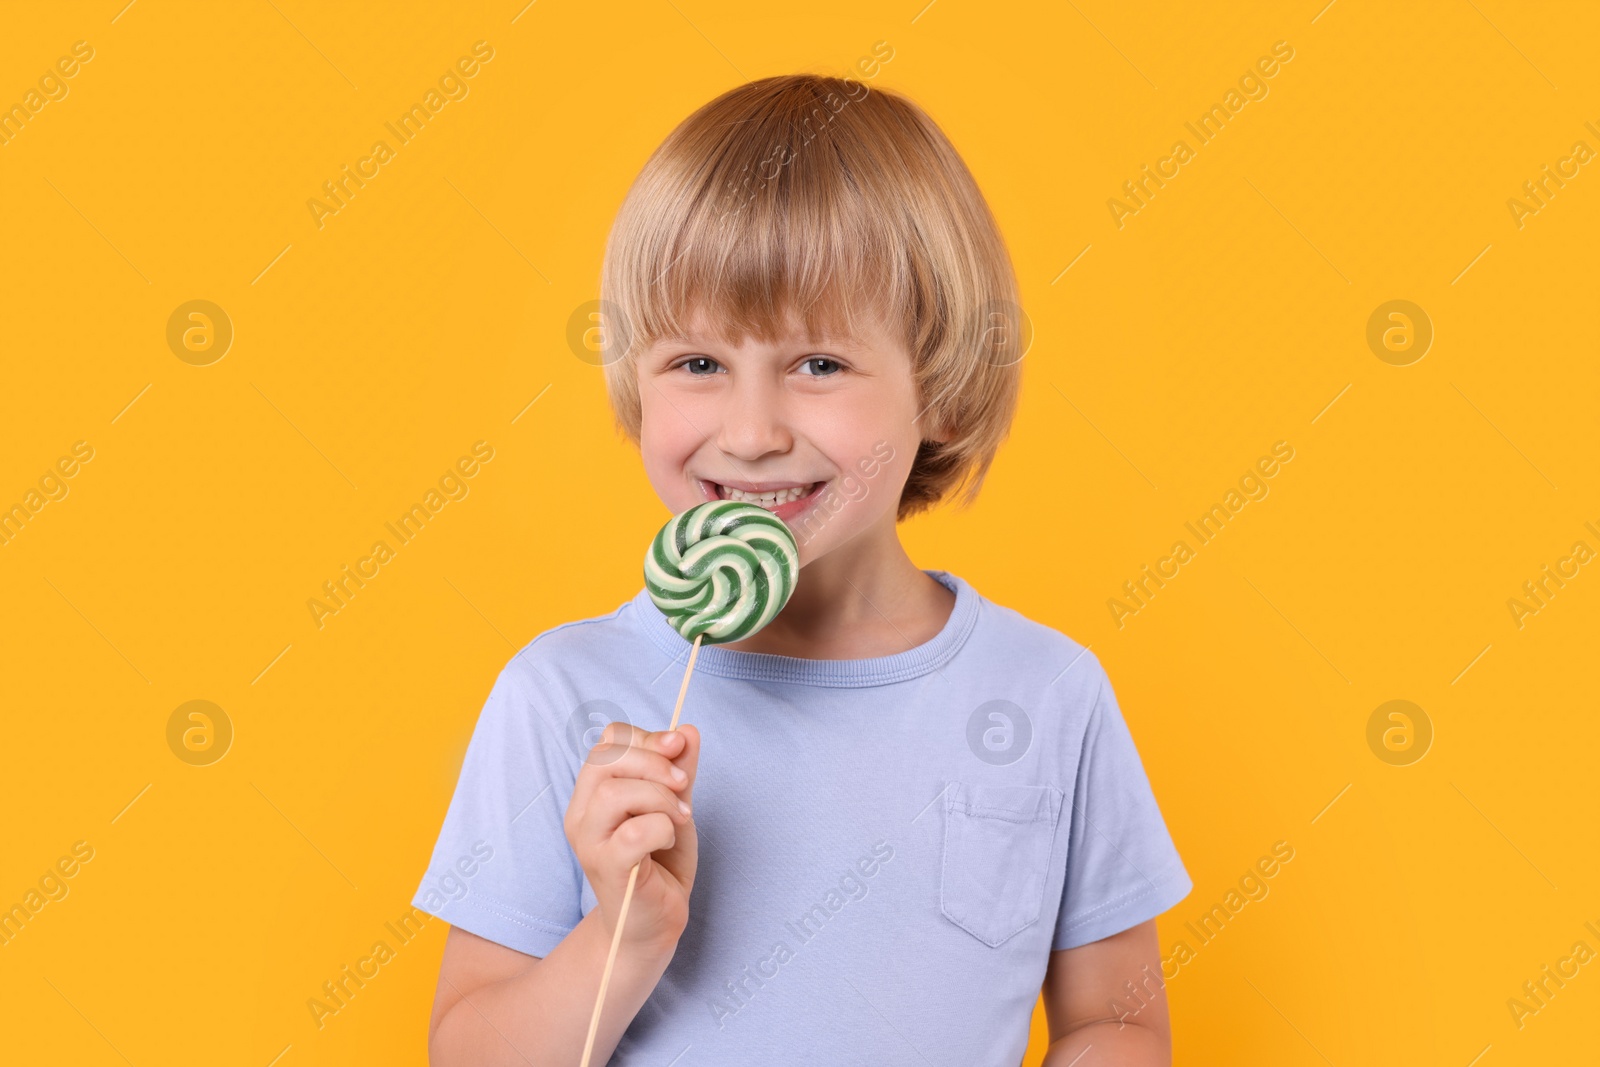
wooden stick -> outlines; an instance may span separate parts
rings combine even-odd
[[[625,921],[642,861],[632,867],[621,906],[590,1022],[580,1067],[589,1067],[602,1008],[620,943]],[[681,685],[671,722],[668,731],[676,728],[689,681],[701,643],[702,634],[696,636]]]

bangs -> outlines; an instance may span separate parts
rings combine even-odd
[[[904,216],[891,208],[893,193],[878,170],[882,162],[851,149],[870,136],[870,118],[855,100],[817,86],[814,94],[789,91],[743,106],[744,118],[727,121],[715,114],[699,114],[657,150],[656,158],[682,165],[646,167],[648,177],[620,215],[616,232],[629,234],[608,279],[612,336],[626,339],[632,357],[660,339],[688,337],[697,327],[735,346],[747,338],[776,343],[796,325],[810,338],[861,336],[862,317],[916,304],[907,295]],[[889,324],[910,347],[907,322]],[[608,361],[625,354],[607,352]]]

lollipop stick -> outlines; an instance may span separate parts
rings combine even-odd
[[[625,921],[642,861],[635,864],[631,870],[607,957],[589,1027],[580,1067],[589,1067],[601,1011],[620,943]],[[669,730],[676,728],[686,692],[703,634],[696,636],[681,684]]]

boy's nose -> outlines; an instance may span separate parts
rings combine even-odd
[[[789,429],[780,388],[751,382],[753,387],[731,392],[720,415],[721,420],[716,443],[725,454],[740,461],[753,462],[772,452],[786,452],[792,447],[793,439]]]

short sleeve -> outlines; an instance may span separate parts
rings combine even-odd
[[[1102,669],[1097,700],[1086,727],[1077,770],[1068,845],[1067,870],[1052,948],[1058,950],[1076,947],[1119,933],[1165,912],[1188,895],[1193,886],[1168,831],[1110,683]]]
[[[578,758],[570,755],[563,736],[542,712],[531,669],[519,662],[526,650],[500,673],[477,720],[426,874],[412,901],[414,906],[466,931],[534,956],[545,957],[582,919],[583,875],[564,833],[564,813],[576,779]]]

